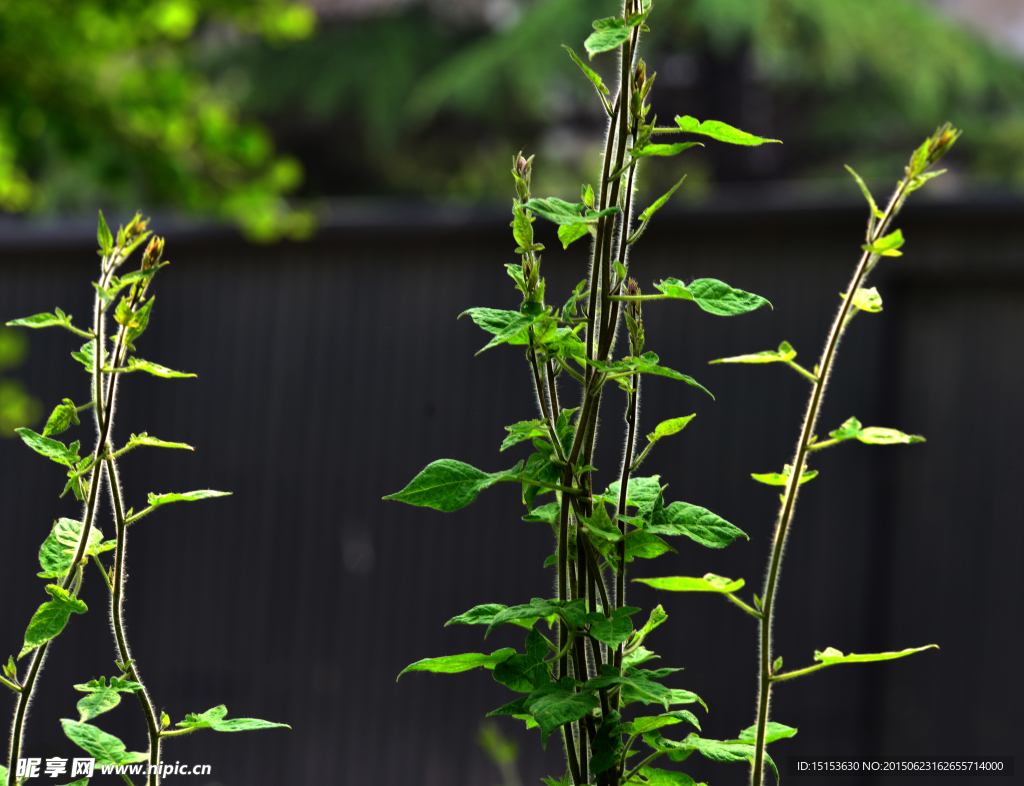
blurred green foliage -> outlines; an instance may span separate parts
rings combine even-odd
[[[318,37],[285,52],[257,45],[236,51],[215,66],[223,73],[242,70],[254,86],[245,107],[270,125],[283,146],[316,168],[305,189],[311,195],[390,193],[458,194],[471,197],[504,195],[508,156],[520,149],[540,153],[537,189],[573,192],[580,179],[594,178],[581,164],[603,131],[603,116],[591,90],[559,44],[580,48],[593,19],[615,13],[618,0],[536,0],[510,5],[513,13],[494,27],[465,25],[419,4],[395,15],[327,26]],[[692,164],[690,182],[827,176],[842,177],[841,163],[852,163],[869,178],[901,165],[905,149],[946,119],[967,132],[951,163],[954,173],[973,180],[1012,183],[1024,182],[1024,70],[1022,64],[951,22],[920,0],[657,0],[659,24],[647,43],[652,67],[660,72],[655,111],[668,121],[676,113],[715,118],[786,142],[782,148],[751,151],[737,166],[706,151]],[[609,80],[616,67],[609,56],[598,56],[592,64]],[[676,172],[665,172],[666,183],[675,182]]]
[[[4,376],[0,376],[0,438],[11,438],[15,436],[14,428],[35,425],[42,418],[42,406],[38,399],[30,395],[19,380]],[[21,332],[0,326],[0,375],[18,366],[26,359],[28,352],[28,340]]]
[[[11,212],[94,209],[97,204],[131,209],[164,205],[209,213],[236,221],[256,240],[306,233],[310,228],[309,217],[288,207],[282,196],[300,184],[302,167],[292,157],[276,155],[271,137],[259,124],[241,117],[231,86],[212,82],[200,67],[209,53],[248,35],[271,47],[310,36],[316,17],[306,6],[273,0],[20,0],[0,4],[0,209]]]

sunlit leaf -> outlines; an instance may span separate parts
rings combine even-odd
[[[755,146],[767,143],[781,143],[781,140],[758,137],[716,120],[707,120],[702,123],[692,116],[676,116],[675,121],[680,129],[685,132],[705,135],[722,142],[747,146]]]

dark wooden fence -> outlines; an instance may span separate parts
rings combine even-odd
[[[213,779],[190,778],[196,786],[282,783],[491,786],[500,776],[474,742],[481,717],[509,697],[487,674],[394,676],[417,658],[519,644],[515,631],[442,628],[448,618],[482,601],[512,604],[551,593],[553,577],[541,564],[554,547],[544,525],[520,523],[516,488],[495,487],[470,508],[450,515],[380,501],[434,458],[453,457],[493,471],[522,457],[496,452],[507,424],[534,416],[531,382],[518,350],[502,347],[474,358],[485,336],[458,312],[475,305],[514,308],[518,301],[501,266],[515,259],[504,213],[393,207],[342,212],[308,244],[252,248],[225,231],[172,226],[152,324],[139,347],[145,358],[198,373],[198,380],[125,379],[115,428],[119,439],[138,431],[197,445],[197,452],[138,451],[122,461],[128,503],[139,509],[147,493],[210,487],[234,491],[230,498],[162,509],[132,529],[127,628],[155,701],[175,719],[224,702],[232,714],[289,722],[294,730],[231,735],[206,732],[166,743],[167,760],[213,764]],[[788,668],[809,665],[815,648],[862,652],[938,643],[942,648],[893,663],[835,668],[777,689],[773,717],[801,731],[772,750],[783,766],[787,756],[1015,755],[1021,753],[1021,607],[1024,350],[1024,201],[993,197],[912,205],[901,218],[907,255],[884,262],[874,280],[886,303],[882,314],[859,316],[844,344],[823,413],[823,432],[849,417],[928,436],[926,444],[886,448],[846,444],[814,459],[821,474],[803,493],[782,578],[776,642]],[[716,553],[679,541],[679,554],[635,567],[635,575],[729,575],[760,588],[777,504],[773,490],[752,482],[748,473],[778,471],[791,456],[807,391],[803,380],[781,367],[707,366],[711,358],[774,347],[785,338],[812,366],[858,251],[865,214],[859,205],[798,200],[775,194],[661,215],[632,259],[642,286],[666,276],[713,276],[770,298],[776,310],[721,320],[684,303],[652,303],[645,310],[649,349],[712,389],[718,400],[666,379],[645,383],[641,423],[698,412],[686,433],[656,448],[647,466],[671,485],[666,497],[705,505],[744,529],[751,539]],[[700,693],[712,710],[700,718],[706,735],[728,739],[753,721],[757,647],[753,621],[718,598],[659,593],[634,584],[637,605],[664,604],[671,621],[651,638],[665,665],[686,666],[675,683]],[[57,500],[63,473],[13,439],[0,442],[0,656],[18,652],[25,624],[44,596],[34,557],[54,517],[79,515],[74,500]],[[59,306],[83,320],[91,312],[91,227],[0,227],[0,315],[6,320]],[[73,683],[115,673],[103,588],[93,574],[82,592],[92,611],[73,620],[48,659],[26,736],[30,756],[76,755],[57,718],[75,716]],[[38,331],[20,379],[50,408],[64,396],[86,401],[87,377],[68,355],[78,342],[63,331]],[[506,718],[501,727],[521,740],[520,768],[526,784],[561,767],[557,742],[542,754],[537,737]],[[585,249],[562,252],[546,228],[548,293],[561,293],[585,275]],[[612,481],[621,448],[621,395],[607,395],[602,414],[601,482]],[[138,707],[129,701],[97,722],[140,750],[145,739]],[[746,768],[693,761],[688,772],[711,783],[745,783]]]

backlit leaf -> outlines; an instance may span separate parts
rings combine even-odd
[[[642,579],[633,579],[633,581],[643,583],[657,589],[680,592],[706,592],[733,593],[744,587],[745,581],[741,579],[734,580],[708,573],[703,578],[689,577],[673,577]]]
[[[14,429],[25,443],[35,451],[57,463],[67,466],[71,466],[79,460],[77,443],[72,443],[73,450],[59,441],[38,434],[30,429],[22,427]]]
[[[129,373],[140,371],[162,378],[195,378],[197,375],[193,373],[182,372],[173,370],[159,364],[136,357],[130,357],[127,362],[127,366],[117,369],[121,373]]]
[[[638,216],[638,220],[645,222],[649,220],[654,213],[666,204],[669,199],[682,184],[686,177],[685,174],[669,191],[660,197]]]
[[[235,732],[275,728],[291,728],[289,725],[251,718],[239,718],[224,720],[228,710],[224,705],[220,705],[200,714],[187,714],[185,720],[175,725],[187,729],[195,729],[210,728],[215,731],[222,732]]]
[[[766,473],[760,474],[752,473],[751,477],[757,481],[768,485],[783,486],[787,485],[789,477],[792,473],[792,469],[791,465],[786,464],[782,473]],[[818,471],[805,469],[798,484],[802,485],[818,476]]]
[[[716,120],[707,120],[702,123],[692,116],[676,116],[675,121],[684,132],[701,134],[726,143],[749,146],[755,146],[767,143],[781,143],[781,140],[758,137]]]
[[[58,434],[67,430],[73,424],[78,426],[80,422],[77,413],[77,409],[74,404],[70,399],[64,399],[62,403],[56,406],[47,421],[41,436],[46,437],[52,434]]]
[[[677,501],[662,509],[654,512],[650,523],[644,527],[645,532],[664,535],[685,535],[701,545],[711,548],[723,548],[739,537],[749,538],[743,531],[705,508],[687,503]]]
[[[696,280],[687,285],[675,278],[669,278],[653,285],[661,292],[670,297],[694,301],[702,310],[716,315],[725,316],[739,315],[753,311],[764,305],[772,306],[766,299],[758,295],[734,288],[719,280],[707,278]]]
[[[62,719],[61,723],[65,733],[73,742],[95,758],[97,764],[117,765],[148,761],[148,754],[144,752],[128,752],[120,739],[104,732],[98,728],[87,723],[82,723],[69,719]]]
[[[160,494],[150,493],[148,496],[148,505],[155,507],[175,502],[186,501],[194,501],[231,495],[233,492],[226,492],[211,490],[198,490],[182,493],[172,493]]]
[[[692,415],[675,418],[669,420],[663,421],[656,426],[655,431],[647,435],[647,439],[651,442],[655,442],[660,439],[680,432],[697,415],[693,414]]]
[[[903,253],[897,250],[904,244],[904,239],[900,230],[897,230],[877,240],[871,244],[863,245],[862,248],[868,252],[882,256],[901,256]]]
[[[755,364],[777,362],[787,362],[794,359],[797,353],[788,342],[784,341],[779,346],[778,350],[772,351],[766,351],[718,359],[710,361],[711,364],[726,363],[742,363]]]
[[[589,233],[588,225],[583,223],[576,223],[572,224],[563,224],[559,225],[557,232],[559,239],[562,243],[563,249],[568,248],[569,245]]]
[[[32,650],[59,635],[69,620],[71,613],[84,613],[89,609],[84,602],[70,596],[68,592],[58,585],[47,585],[45,589],[51,595],[52,600],[41,605],[32,618],[25,635],[23,648],[18,656],[19,659]]]
[[[571,203],[555,197],[549,198],[532,198],[523,206],[532,212],[557,224],[582,224],[593,223],[603,217],[612,215],[619,212],[619,207],[613,207],[600,211],[594,211],[587,207],[585,203]]]
[[[633,158],[639,158],[653,156],[665,157],[678,155],[680,153],[695,146],[703,146],[703,143],[691,142],[683,142],[685,143],[662,144],[648,143],[639,148],[632,148],[628,151]]]
[[[577,64],[584,74],[592,83],[601,95],[608,95],[610,91],[604,84],[600,76],[583,62],[570,47],[563,45],[570,55],[573,61]]]
[[[827,666],[843,663],[857,663],[883,661],[901,658],[932,648],[939,649],[938,645],[932,644],[916,648],[910,648],[898,651],[870,654],[857,654],[853,653],[845,654],[834,648],[829,647],[822,651],[816,651],[813,658]]]

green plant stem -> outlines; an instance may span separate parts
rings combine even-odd
[[[732,593],[729,593],[724,596],[730,601],[749,614],[759,620],[762,619],[762,614],[753,607],[752,607],[741,600]]]
[[[629,476],[633,460],[637,422],[637,411],[640,381],[640,373],[634,376],[634,392],[629,395],[626,417],[627,427],[627,437],[620,479],[619,498],[615,516],[618,520],[620,533],[622,538],[617,545],[617,552],[619,564],[619,570],[616,575],[616,608],[622,607],[625,603],[626,571],[625,551],[626,523],[622,518],[626,513]],[[623,658],[623,644],[618,644],[614,657],[614,667],[621,669]],[[614,703],[616,710],[618,707],[618,698]]]
[[[821,663],[798,670],[772,675],[771,679],[771,683],[783,681],[806,675],[822,669],[834,664]]]
[[[774,609],[775,592],[785,544],[795,507],[798,490],[817,421],[824,391],[829,378],[840,339],[847,323],[847,317],[853,306],[854,295],[879,257],[865,249],[860,259],[830,330],[818,367],[818,376],[814,381],[793,463],[793,470],[788,481],[774,536],[772,553],[762,601],[762,618],[760,622],[760,672],[755,747],[755,759],[752,774],[752,786],[761,786],[763,779],[765,740],[770,699],[772,651],[771,629]],[[906,178],[901,181],[887,207],[883,217],[868,236],[870,246],[883,235],[905,199],[908,182]]]
[[[644,767],[657,758],[662,755],[663,751],[656,751],[646,758],[625,776],[621,782],[623,786],[636,776]]]
[[[817,383],[819,378],[792,360],[786,361],[788,366],[792,368],[812,382]]]
[[[113,583],[113,596],[111,606],[111,619],[118,651],[128,677],[143,686],[134,693],[138,697],[146,721],[149,737],[149,756],[150,772],[148,776],[148,786],[159,786],[160,745],[160,732],[158,720],[147,691],[138,674],[132,659],[124,631],[123,616],[123,588],[125,577],[124,570],[127,533],[127,524],[124,516],[121,491],[114,461],[109,456],[107,460],[107,472],[117,528],[117,544],[115,556]]]
[[[22,688],[14,682],[12,682],[1,676],[0,677],[0,683],[6,686],[17,693],[21,694]]]

